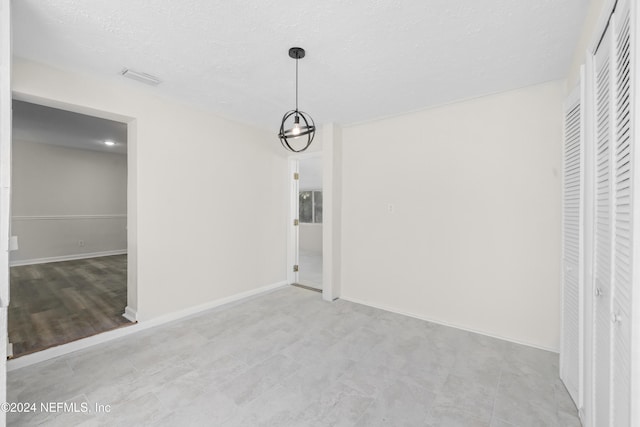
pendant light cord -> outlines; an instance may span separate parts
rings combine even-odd
[[[298,61],[299,59],[297,54],[296,57],[296,107],[296,111],[298,111]]]

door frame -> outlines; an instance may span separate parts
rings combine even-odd
[[[299,276],[298,272],[293,272],[293,266],[299,263],[299,226],[294,225],[294,221],[299,218],[298,205],[299,181],[294,178],[294,174],[299,172],[299,166],[300,160],[318,158],[322,161],[324,166],[324,157],[322,152],[319,151],[292,155],[288,157],[288,178],[290,193],[289,195],[290,201],[289,221],[287,237],[288,241],[287,250],[287,282],[290,284],[297,283]],[[328,299],[328,295],[329,291],[323,270],[322,291],[323,299]],[[323,243],[322,255],[323,253],[323,264],[328,251]],[[323,168],[323,197],[324,195],[324,167]],[[323,222],[323,235],[325,225]]]
[[[0,361],[0,402],[6,402],[6,376],[8,337],[8,325],[7,321],[9,300],[9,255],[10,217],[11,167],[12,116],[11,107],[11,89],[12,55],[11,0],[0,0]],[[0,426],[6,426],[6,415],[3,411],[0,415]]]
[[[72,104],[52,98],[48,98],[17,91],[13,91],[13,99],[87,115],[104,119],[122,122],[127,124],[127,305],[122,315],[132,322],[137,322],[138,296],[138,289],[137,222],[137,178],[138,174],[137,167],[137,118],[123,115],[115,112],[100,110],[77,104]]]
[[[298,227],[294,226],[294,222],[298,217],[298,180],[293,177],[297,174],[299,169],[299,156],[290,156],[288,159],[288,170],[287,181],[289,185],[289,210],[287,230],[287,283],[291,285],[297,283],[298,279],[298,272],[294,271],[293,266],[298,264]]]

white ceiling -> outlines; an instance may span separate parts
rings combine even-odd
[[[303,46],[308,56],[300,61],[300,108],[312,115],[318,124],[330,121],[349,124],[566,77],[589,0],[359,0],[347,2],[338,0],[221,1],[201,0],[122,0],[100,1],[70,0],[22,0],[14,3],[14,54],[56,66],[121,78],[118,73],[125,67],[155,75],[165,81],[154,90],[209,108],[219,114],[276,131],[283,114],[294,106],[295,62],[286,55],[290,46]]]
[[[13,113],[13,139],[83,149],[87,149],[122,154],[127,154],[127,124],[58,109],[15,100],[12,105]],[[106,139],[115,142],[115,146],[107,146],[103,143]]]

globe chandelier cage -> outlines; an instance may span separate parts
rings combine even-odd
[[[287,112],[283,117],[278,135],[281,143],[285,149],[296,153],[304,151],[309,147],[314,138],[316,129],[314,121],[309,114],[299,110],[298,105],[298,60],[305,57],[305,49],[297,47],[293,47],[289,49],[289,56],[296,60],[296,100],[295,109]]]

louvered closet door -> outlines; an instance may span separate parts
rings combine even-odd
[[[560,361],[560,375],[576,405],[579,405],[579,386],[580,366],[579,362],[580,330],[580,295],[581,283],[580,279],[582,236],[583,178],[582,160],[583,156],[582,120],[580,92],[579,86],[565,103],[564,118],[564,149],[563,172],[563,272],[562,315],[562,337]]]
[[[632,216],[633,162],[634,145],[632,123],[633,112],[631,103],[633,95],[632,75],[631,27],[631,16],[628,2],[619,2],[618,7],[612,19],[615,49],[615,70],[614,77],[616,90],[614,106],[615,113],[614,152],[614,218],[613,295],[611,319],[613,324],[612,331],[612,380],[611,385],[612,401],[612,425],[618,427],[631,427],[631,322],[633,262]]]
[[[611,111],[613,87],[612,83],[611,46],[612,38],[609,26],[594,57],[595,81],[595,202],[594,283],[594,348],[593,357],[594,373],[593,384],[595,403],[594,408],[595,426],[602,427],[609,426],[610,374],[611,325],[610,314],[611,294],[612,286],[611,282],[612,230],[612,210],[611,206],[612,194],[611,157],[612,149],[611,145],[613,124]]]

